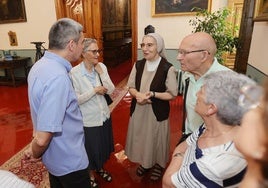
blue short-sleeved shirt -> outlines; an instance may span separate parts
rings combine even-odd
[[[54,133],[53,137],[47,149],[42,157],[42,161],[50,173],[56,176],[61,176],[69,173],[87,168],[88,164],[88,160],[84,145],[84,136],[82,116],[78,106],[78,101],[69,76],[69,72],[72,67],[70,63],[65,59],[53,53],[46,51],[43,57],[39,61],[35,63],[30,72],[28,78],[28,90],[32,121],[33,121],[34,129],[38,131],[50,132]]]

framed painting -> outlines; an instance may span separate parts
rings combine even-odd
[[[193,15],[197,12],[192,11],[192,9],[196,7],[196,8],[207,9],[209,12],[211,9],[211,2],[212,0],[168,0],[151,0],[152,7],[151,9],[152,15],[153,17],[164,16],[168,16],[187,15]]]
[[[268,0],[256,0],[255,5],[254,20],[255,21],[268,21]]]
[[[1,0],[0,3],[0,24],[10,23],[25,22],[27,21],[26,16],[24,0]]]

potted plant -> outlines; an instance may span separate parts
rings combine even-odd
[[[193,8],[193,11],[196,11],[196,17],[192,19],[190,19],[189,24],[194,27],[192,33],[197,32],[206,32],[210,34],[214,39],[216,43],[217,47],[217,51],[216,56],[219,62],[219,63],[224,64],[223,59],[223,54],[227,52],[231,53],[237,48],[238,38],[233,34],[238,30],[238,26],[233,27],[231,23],[227,20],[228,16],[232,13],[226,8],[224,8],[214,12],[209,12],[208,10],[204,9],[197,8]]]

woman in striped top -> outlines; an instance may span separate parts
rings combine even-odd
[[[244,85],[249,84],[255,84],[253,81],[244,75],[236,73],[232,71],[220,71],[206,76],[204,84],[197,94],[197,102],[194,110],[203,118],[204,124],[183,142],[175,148],[170,165],[167,169],[163,178],[163,188],[180,187],[185,187],[189,188],[194,187],[209,187],[213,188],[222,187],[237,187],[241,181],[246,170],[247,164],[242,155],[236,149],[233,141],[240,127],[238,126],[245,111],[242,107],[238,105],[238,100],[240,93],[240,88]]]

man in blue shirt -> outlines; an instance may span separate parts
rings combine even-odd
[[[28,78],[28,90],[31,115],[34,127],[33,139],[29,148],[25,155],[29,158],[41,158],[49,173],[49,178],[51,187],[72,188],[86,188],[90,187],[89,175],[87,170],[88,164],[88,160],[84,145],[84,136],[82,116],[80,112],[76,95],[69,76],[69,72],[72,67],[70,62],[77,61],[82,53],[84,37],[82,25],[71,19],[64,18],[57,21],[51,28],[49,34],[49,49],[40,60],[35,63],[30,72]]]

